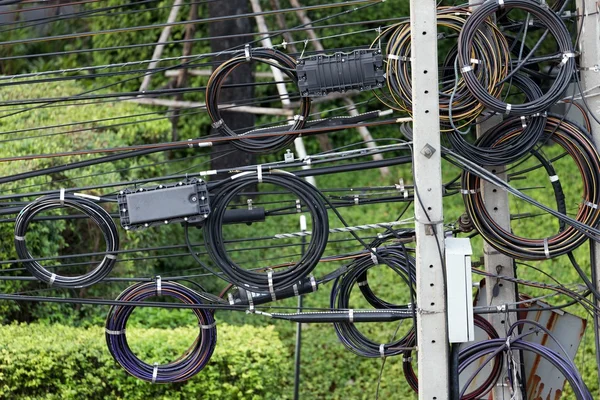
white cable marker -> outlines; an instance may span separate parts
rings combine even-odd
[[[152,383],[155,383],[156,381],[158,370],[158,363],[154,363],[154,365],[152,377]]]
[[[15,235],[15,240],[21,241],[25,241],[25,237],[21,236],[19,236]]]
[[[215,320],[214,322],[208,325],[200,324],[200,327],[202,330],[206,330],[214,328],[216,325],[217,321]]]
[[[105,332],[110,335],[120,335],[125,334],[125,329],[118,331],[111,330],[107,329],[105,329]]]
[[[60,195],[59,200],[60,198],[60,204],[63,205],[64,205],[65,195],[65,190],[66,189],[62,188],[60,190]]]
[[[52,273],[49,281],[49,285],[52,286],[55,281],[55,280],[57,276],[55,273]]]
[[[371,259],[374,265],[378,265],[379,263],[378,258],[376,254],[377,250],[377,248],[371,248],[371,252],[370,253]]]
[[[277,300],[274,289],[273,282],[273,270],[269,269],[267,273],[269,289],[269,291],[271,295],[272,300],[275,301]]]
[[[162,295],[161,294],[162,288],[162,280],[160,275],[159,275],[157,276],[156,277],[156,291],[158,296]]]
[[[349,321],[351,324],[354,320],[354,311],[353,309],[349,309],[348,312]]]
[[[550,182],[555,182],[559,181],[559,176],[557,175],[553,175],[549,177]]]
[[[257,165],[257,173],[258,183],[262,183],[263,182],[263,178],[262,165],[258,164],[260,165]]]
[[[551,258],[548,245],[548,238],[544,238],[544,252],[547,259]]]
[[[379,349],[379,351],[381,358],[385,358],[385,344],[380,344]]]

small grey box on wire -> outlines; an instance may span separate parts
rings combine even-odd
[[[385,84],[385,78],[383,64],[383,57],[379,49],[362,49],[347,53],[338,52],[331,55],[320,54],[297,60],[297,67],[298,85],[302,97],[321,97],[333,92],[345,92],[349,90],[357,90],[361,91],[382,88]]]
[[[125,189],[118,194],[119,214],[122,227],[127,230],[135,230],[147,228],[151,226],[161,225],[179,222],[197,223],[206,219],[210,213],[208,189],[205,182],[194,178],[190,180],[168,185],[162,185],[152,188],[145,188]]]

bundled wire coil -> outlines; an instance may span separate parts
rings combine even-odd
[[[467,142],[459,132],[453,131],[448,133],[447,137],[454,150],[465,158],[482,165],[489,166],[505,165],[518,159],[529,152],[538,142],[543,134],[546,118],[545,114],[526,117],[513,117],[515,121],[519,122],[524,128],[521,134],[513,136],[508,140],[500,141],[504,124],[493,127],[490,132],[484,135],[485,139],[479,139],[474,145]],[[521,74],[515,74],[511,80],[510,84],[515,86],[523,92],[528,100],[532,101],[542,96],[542,92],[538,85],[528,77]]]
[[[367,301],[377,309],[410,310],[408,305],[396,305],[386,302],[375,295],[368,284],[367,277],[368,270],[380,264],[388,267],[398,274],[406,284],[409,291],[414,291],[413,284],[415,277],[415,271],[414,260],[408,256],[400,247],[393,246],[389,247],[381,247],[376,249],[376,257],[367,256],[357,259],[347,267],[347,272],[335,279],[330,296],[330,307],[334,309],[350,309],[350,295],[354,287],[358,286]],[[403,337],[388,343],[376,343],[360,332],[352,322],[333,323],[339,339],[349,350],[358,355],[371,358],[392,356],[400,354],[405,350],[406,344],[413,331],[414,327]]]
[[[499,226],[487,210],[480,189],[481,180],[467,169],[462,176],[462,191],[467,213],[471,219],[475,228],[489,244],[499,251],[513,258],[531,260],[540,260],[550,258],[569,253],[585,242],[587,238],[584,232],[571,226],[550,237],[539,239],[519,237]],[[577,166],[583,181],[582,203],[575,218],[580,223],[594,227],[598,224],[600,213],[598,206],[600,199],[600,157],[591,140],[588,133],[574,123],[555,116],[549,116],[544,130],[543,140],[551,139],[555,143],[561,146],[571,157]],[[501,137],[494,137],[490,134],[482,139],[482,143],[489,144],[500,143],[522,133],[523,129],[519,119],[511,119],[506,121],[497,128],[494,132],[503,132]],[[559,176],[553,176],[551,180],[556,180]]]
[[[376,92],[376,96],[388,107],[412,113],[412,90],[411,71],[415,69],[415,64],[419,60],[411,60],[411,33],[410,23],[406,21],[392,26],[384,31],[371,46],[379,45],[380,40],[387,42],[386,52],[388,59],[386,73],[388,84],[388,97]],[[486,89],[498,96],[502,90],[502,85],[497,85],[508,73],[509,57],[509,49],[505,38],[495,25],[487,20],[485,28],[476,30],[472,57],[480,62],[476,72],[477,78],[489,83]],[[485,109],[468,90],[462,78],[456,81],[454,68],[457,52],[449,52],[444,64],[449,66],[449,70],[445,72],[439,94],[440,121],[444,122],[442,130],[451,130],[447,123],[451,120],[462,121],[459,126],[466,126],[471,122]],[[464,25],[470,13],[468,9],[458,9],[454,7],[438,9],[437,22],[438,26],[447,28],[456,34],[462,31]]]
[[[212,213],[206,221],[204,228],[204,238],[207,251],[216,265],[220,268],[230,282],[253,292],[266,293],[272,293],[276,290],[288,287],[307,277],[316,266],[325,250],[329,234],[329,227],[327,209],[320,192],[314,187],[305,181],[289,173],[282,171],[274,171],[264,172],[253,172],[244,172],[233,176],[216,187],[217,193],[212,201]],[[312,225],[312,233],[305,252],[298,262],[285,269],[281,268],[264,272],[246,270],[234,262],[227,253],[223,236],[223,219],[229,203],[247,187],[258,183],[266,183],[281,187],[294,194],[300,202],[301,208],[305,206],[311,217]]]
[[[460,400],[474,400],[482,398],[493,389],[502,372],[503,358],[501,354],[494,357],[494,363],[490,372],[486,379],[477,387],[470,392],[464,393],[460,396]],[[405,350],[403,360],[403,371],[408,384],[418,394],[419,381],[412,365],[412,350]],[[475,326],[482,330],[489,339],[496,339],[500,337],[490,322],[480,316],[474,315],[474,322]],[[459,361],[463,366],[464,360],[469,358],[470,353],[464,349],[460,351]],[[413,331],[407,341],[410,346],[416,346],[416,337]]]
[[[148,364],[139,359],[130,349],[126,336],[126,328],[127,322],[135,308],[134,306],[113,306],[109,311],[105,326],[105,333],[108,349],[113,357],[128,373],[137,378],[154,383],[170,383],[188,380],[203,369],[210,359],[216,345],[217,333],[213,316],[209,310],[201,309],[192,309],[199,323],[199,335],[189,349],[178,360],[165,364]],[[197,305],[205,303],[206,299],[202,295],[187,287],[174,282],[156,280],[157,282],[149,282],[132,285],[123,291],[115,300],[126,301],[143,301],[151,297],[163,295],[177,299],[186,304]]]
[[[246,53],[232,58],[224,62],[216,68],[210,77],[206,89],[206,107],[214,128],[221,134],[239,139],[231,141],[233,145],[243,151],[251,153],[266,153],[278,150],[291,143],[298,135],[277,135],[256,139],[244,139],[242,134],[237,133],[227,126],[222,117],[219,107],[219,94],[222,89],[227,77],[234,69],[243,64],[255,61],[265,63],[280,70],[292,81],[297,83],[296,63],[292,58],[277,50],[260,48],[253,49],[247,48]],[[287,126],[287,130],[299,130],[303,128],[310,114],[310,97],[300,97],[300,113],[295,116],[293,122]],[[285,130],[285,126],[279,130]],[[253,133],[259,133],[255,129]]]
[[[106,277],[111,271],[117,259],[116,253],[119,248],[119,240],[117,227],[109,213],[100,206],[91,200],[63,192],[43,196],[30,203],[22,209],[15,221],[15,248],[20,259],[32,261],[23,261],[24,266],[34,276],[41,281],[57,287],[70,288],[81,288],[90,286]],[[49,270],[36,261],[30,253],[26,243],[26,234],[30,223],[39,213],[65,207],[75,209],[87,216],[98,226],[102,233],[106,244],[105,255],[97,266],[87,273],[79,276],[67,276],[59,275]]]
[[[575,55],[570,34],[564,23],[555,13],[546,6],[530,0],[505,0],[501,2],[487,1],[480,5],[467,20],[459,36],[458,59],[460,70],[467,87],[478,101],[491,110],[500,113],[515,116],[526,116],[544,112],[551,106],[556,103],[563,94],[571,80],[575,69]],[[477,73],[478,67],[472,63],[472,55],[477,47],[477,34],[481,26],[488,23],[491,16],[499,10],[519,9],[529,13],[553,35],[558,45],[558,49],[562,57],[556,78],[549,90],[537,99],[521,104],[509,104],[499,99],[499,93],[489,91],[488,80],[481,80]],[[519,68],[515,68],[502,82],[496,83],[497,86],[512,77]],[[527,57],[524,58],[523,63],[527,61]]]

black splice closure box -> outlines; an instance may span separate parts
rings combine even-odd
[[[208,192],[205,181],[193,179],[186,182],[180,182],[170,185],[160,185],[154,188],[148,188],[128,189],[121,191],[117,197],[121,224],[125,230],[133,230],[146,228],[152,226],[181,222],[198,223],[207,218],[210,212]]]
[[[316,97],[323,96],[333,92],[345,92],[349,90],[370,90],[385,86],[385,77],[383,65],[383,57],[380,50],[374,49],[364,49],[346,53],[337,52],[331,55],[321,54],[298,60],[297,66],[298,86],[302,97]]]

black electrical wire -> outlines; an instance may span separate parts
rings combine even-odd
[[[189,349],[175,361],[165,364],[148,364],[137,357],[132,351],[126,338],[126,328],[128,320],[136,306],[112,306],[108,313],[105,328],[105,333],[108,349],[113,357],[128,373],[137,378],[154,383],[164,383],[181,382],[189,379],[202,370],[210,360],[215,347],[217,338],[216,323],[210,310],[198,309],[192,309],[198,320],[199,335]],[[129,287],[116,298],[120,301],[133,301],[140,302],[152,297],[163,296],[172,297],[186,304],[199,305],[207,302],[207,298],[191,289],[176,282],[163,281],[159,278],[154,282],[139,283]]]
[[[555,12],[539,4],[529,0],[504,0],[503,4],[493,1],[486,2],[475,9],[472,15],[467,20],[459,36],[458,57],[461,74],[468,88],[478,101],[494,112],[515,116],[527,116],[544,112],[557,102],[565,91],[573,76],[575,69],[575,56],[570,33],[561,19]],[[490,16],[504,9],[520,9],[537,17],[536,21],[544,26],[554,37],[558,45],[559,51],[563,56],[558,73],[550,89],[539,98],[522,104],[510,104],[502,101],[486,89],[476,74],[477,68],[472,65],[472,53],[475,43],[475,37],[481,25],[488,21]],[[515,68],[499,85],[503,83],[507,78],[511,78],[519,68]],[[522,61],[527,62],[528,56]],[[534,53],[535,47],[530,54]]]
[[[269,49],[254,49],[246,48],[246,54],[241,54],[226,61],[216,68],[209,79],[206,89],[206,105],[207,111],[212,121],[212,125],[220,134],[233,137],[238,136],[224,121],[218,106],[220,93],[224,85],[225,80],[232,71],[241,65],[255,61],[265,63],[279,69],[293,81],[297,84],[296,62],[290,57],[280,51]],[[278,136],[262,139],[242,139],[231,142],[240,150],[251,153],[264,153],[276,151],[288,145],[295,139],[296,135],[288,135],[284,136]],[[310,98],[301,96],[299,113],[294,119],[294,123],[288,126],[288,130],[298,130],[303,128],[310,113]]]
[[[78,276],[68,276],[58,275],[50,271],[36,261],[22,261],[29,272],[41,281],[61,288],[78,288],[87,287],[101,280],[111,272],[117,257],[115,253],[119,248],[119,240],[117,228],[111,216],[100,206],[87,198],[62,192],[62,194],[47,195],[40,198],[27,205],[19,214],[15,222],[15,249],[20,259],[25,260],[33,258],[26,245],[26,235],[29,224],[38,213],[64,207],[76,209],[89,217],[98,227],[102,233],[106,244],[106,249],[101,262],[92,270],[85,274]]]
[[[220,183],[216,189],[217,193],[211,202],[212,211],[204,226],[204,237],[206,248],[213,261],[224,273],[230,282],[254,292],[267,293],[290,286],[307,277],[316,266],[326,248],[329,232],[329,226],[327,210],[321,195],[313,186],[289,173],[281,171],[262,171],[259,165],[259,172],[242,172]],[[226,249],[223,236],[223,218],[228,206],[232,199],[240,194],[244,188],[259,183],[266,183],[285,188],[296,196],[300,201],[301,207],[309,212],[311,217],[312,234],[305,253],[299,261],[289,268],[282,271],[255,272],[246,270],[231,260]],[[194,253],[190,246],[190,253]]]

